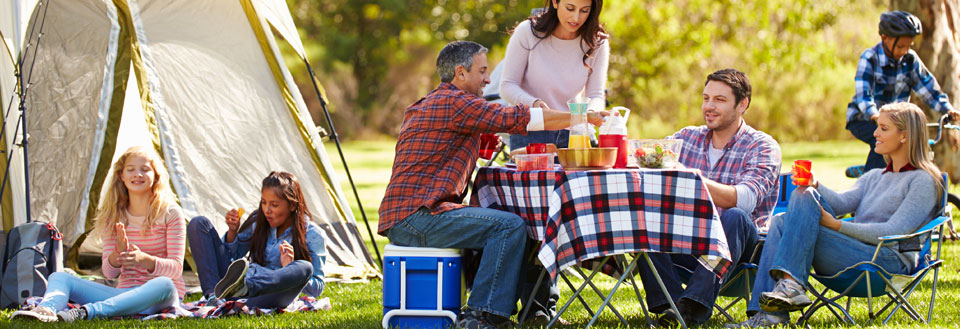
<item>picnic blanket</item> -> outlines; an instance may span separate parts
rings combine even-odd
[[[143,320],[162,319],[173,319],[181,317],[206,318],[216,318],[240,314],[253,315],[262,315],[279,314],[291,312],[327,311],[333,308],[328,297],[318,299],[310,296],[301,296],[287,307],[280,309],[262,309],[246,305],[246,299],[226,300],[214,298],[209,300],[203,299],[197,301],[182,303],[177,306],[166,308],[156,314],[146,315],[135,315],[115,317],[110,319],[139,319]],[[35,307],[40,303],[42,297],[29,297],[20,309],[27,309]],[[68,308],[77,308],[83,305],[68,303]]]

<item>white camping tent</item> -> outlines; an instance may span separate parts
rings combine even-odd
[[[112,160],[130,145],[150,145],[160,152],[171,175],[172,185],[187,216],[205,215],[213,220],[221,234],[226,229],[222,216],[228,208],[243,207],[251,211],[258,206],[260,180],[273,170],[289,171],[299,178],[316,221],[327,232],[328,272],[351,278],[377,276],[377,269],[364,244],[311,117],[279,51],[277,34],[304,59],[305,53],[285,1],[263,0],[207,1],[175,0],[54,0],[41,2],[13,0],[0,3],[3,38],[12,55],[0,54],[0,95],[4,100],[5,147],[14,153],[1,209],[5,231],[26,219],[22,138],[14,133],[18,118],[13,59],[21,56],[24,87],[30,205],[30,217],[34,220],[55,222],[63,233],[65,245],[75,247],[92,228],[96,206]],[[100,252],[96,243],[84,243],[81,251]]]

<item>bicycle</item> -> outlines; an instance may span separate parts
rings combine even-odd
[[[951,123],[949,116],[950,115],[944,114],[934,123],[928,123],[925,125],[929,128],[936,128],[936,134],[934,139],[930,139],[928,142],[931,148],[942,140],[944,129],[960,130],[960,126]],[[864,173],[862,164],[848,167],[845,171],[845,176],[852,178],[858,178]],[[947,192],[948,204],[952,205],[955,209],[960,210],[960,197],[955,194]],[[960,240],[960,237],[954,229],[952,220],[948,220],[948,238],[951,240]]]

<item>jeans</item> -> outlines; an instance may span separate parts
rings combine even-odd
[[[284,267],[277,269],[270,269],[255,263],[251,263],[244,280],[248,292],[246,304],[252,306],[260,308],[282,308],[287,306],[295,300],[313,273],[312,263],[303,260],[297,260]],[[187,228],[187,237],[190,242],[191,250],[197,265],[197,271],[201,284],[201,288],[205,296],[213,295],[216,284],[225,274],[231,260],[227,254],[224,244],[209,220],[201,216],[192,219]]]
[[[521,217],[515,214],[488,208],[466,207],[434,215],[423,207],[396,224],[386,232],[390,242],[400,246],[441,248],[457,248],[482,249],[483,253],[480,264],[467,305],[473,309],[509,318],[514,311],[518,297],[517,286],[524,255],[522,251],[527,238],[525,225]]]
[[[878,168],[886,168],[886,163],[883,157],[875,152],[876,139],[873,134],[877,128],[877,124],[872,121],[851,121],[846,124],[846,129],[850,131],[856,138],[868,144],[870,148],[865,165],[864,172]]]
[[[228,265],[233,261],[227,253],[226,247],[209,219],[202,216],[191,219],[187,226],[187,237],[193,257],[197,266],[196,270],[200,283],[203,296],[210,296],[214,294],[216,284],[226,273]]]
[[[566,148],[570,143],[570,131],[565,129],[559,130],[551,130],[531,131],[524,135],[510,135],[510,149],[513,150],[524,148],[531,143],[552,143],[558,146],[556,148]]]
[[[88,319],[104,318],[137,314],[153,314],[163,309],[179,304],[180,299],[175,285],[169,277],[157,277],[140,286],[133,288],[116,288],[77,277],[65,272],[54,272],[49,277],[47,289],[40,304],[56,312],[66,308],[69,299],[88,308]]]
[[[684,310],[697,313],[691,315],[693,320],[697,323],[704,323],[710,318],[720,287],[720,280],[713,271],[701,265],[694,256],[679,254],[650,253],[649,256],[674,301],[678,302],[683,298],[700,305],[697,310]],[[739,208],[728,208],[721,214],[720,219],[728,244],[731,256],[731,263],[737,265],[751,255],[759,239],[756,227],[748,214]],[[648,266],[644,264],[638,264],[638,269],[646,294],[646,299],[651,311],[659,313],[669,308],[669,303]],[[678,272],[685,269],[675,269],[675,265],[692,271],[690,278],[686,281],[687,285],[684,290],[681,286],[682,279]]]
[[[559,289],[556,282],[551,282],[550,277],[545,275],[539,286],[535,286],[536,282],[544,268],[539,262],[537,258],[537,250],[535,249],[538,245],[535,240],[527,239],[524,255],[532,257],[524,260],[521,271],[523,277],[520,280],[518,289],[521,302],[526,303],[530,295],[536,290],[536,294],[530,305],[522,305],[525,309],[529,307],[528,319],[538,316],[547,316],[552,318],[556,313],[556,306],[559,299]],[[525,310],[520,312],[521,316]]]
[[[794,278],[802,285],[807,283],[811,266],[817,273],[826,275],[837,273],[846,268],[859,262],[871,260],[876,249],[876,245],[870,245],[836,231],[820,225],[821,208],[834,215],[833,210],[815,189],[810,188],[803,191],[797,190],[791,196],[787,210],[784,214],[773,217],[765,242],[758,267],[758,272],[747,311],[751,313],[760,311],[759,302],[761,293],[771,291],[784,272]],[[909,269],[891,248],[882,247],[875,263],[892,273],[907,273]],[[786,312],[774,314],[784,318],[789,317]]]

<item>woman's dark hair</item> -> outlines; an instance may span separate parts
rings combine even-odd
[[[269,188],[273,189],[279,196],[288,202],[292,211],[290,215],[293,221],[292,242],[295,260],[301,260],[312,261],[306,241],[307,220],[313,221],[313,217],[306,205],[300,184],[291,173],[279,171],[272,171],[262,182],[262,190]],[[256,226],[250,240],[250,255],[253,262],[265,266],[264,256],[270,230],[270,225],[263,213],[262,206],[258,206],[257,210],[239,227],[238,232],[242,232],[255,222]]]
[[[582,59],[584,65],[592,70],[589,64],[587,64],[587,59],[593,56],[596,50],[608,37],[602,25],[599,21],[599,16],[602,9],[603,0],[591,0],[591,10],[587,19],[577,32],[577,36],[581,37],[581,43],[586,45],[587,49]],[[546,0],[544,9],[537,14],[532,15],[527,19],[531,21],[532,31],[534,36],[542,40],[548,38],[559,25],[558,12],[557,8],[551,5],[552,1],[559,7],[559,0]]]

